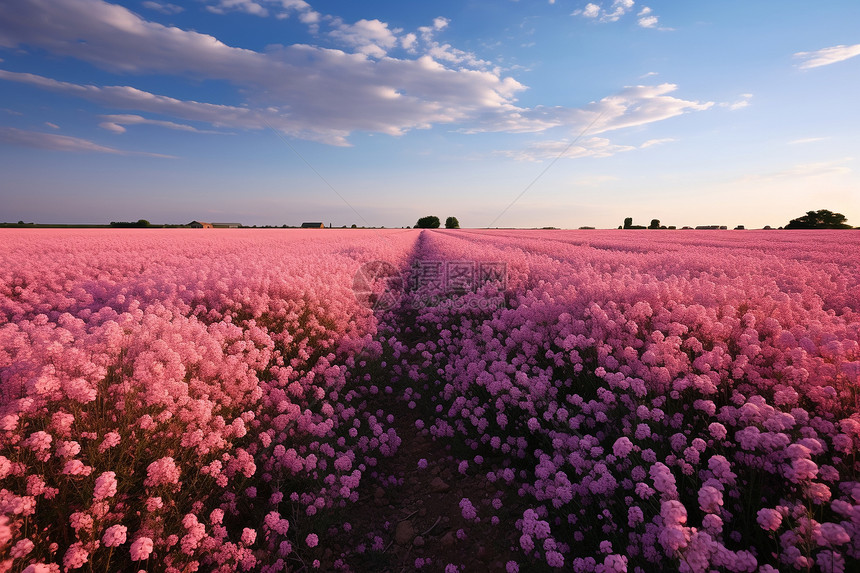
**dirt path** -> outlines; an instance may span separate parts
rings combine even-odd
[[[508,494],[486,478],[485,473],[462,475],[457,470],[457,462],[446,446],[419,431],[415,426],[416,412],[409,409],[403,401],[394,397],[387,397],[380,402],[380,408],[395,415],[394,426],[402,442],[395,456],[380,459],[376,468],[369,470],[359,489],[360,500],[347,508],[351,527],[347,533],[342,526],[330,541],[333,546],[343,548],[339,555],[330,554],[332,568],[340,558],[344,570],[360,572],[444,571],[452,563],[462,572],[504,572],[507,561],[518,557],[510,548],[516,544],[514,521],[519,515],[503,506],[497,511],[491,502]],[[465,519],[460,504],[467,497],[476,509],[479,521]],[[426,468],[418,467],[421,459],[426,460]],[[498,517],[498,524],[493,523],[492,516]]]

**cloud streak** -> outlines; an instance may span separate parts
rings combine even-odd
[[[127,114],[120,114],[116,115],[106,115],[102,116],[103,122],[98,125],[111,132],[120,134],[127,132],[126,125],[151,125],[179,131],[198,133],[212,134],[221,132],[205,130],[200,130],[192,126],[169,121],[148,119],[139,115]]]
[[[0,142],[13,145],[52,151],[75,152],[92,152],[131,156],[141,156],[159,158],[173,158],[167,155],[143,152],[127,151],[97,144],[85,139],[57,134],[25,130],[9,127],[0,127]]]
[[[860,55],[860,44],[852,45],[839,45],[810,52],[798,52],[793,55],[803,60],[798,66],[801,69],[810,69],[829,65],[847,60]]]

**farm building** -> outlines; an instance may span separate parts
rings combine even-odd
[[[194,228],[213,228],[213,224],[211,223],[197,221],[195,220],[188,224],[187,227]]]
[[[321,222],[303,222],[301,226],[301,228],[325,228],[324,224]]]
[[[242,224],[238,223],[212,223],[213,228],[240,228]]]

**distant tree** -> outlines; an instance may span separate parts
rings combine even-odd
[[[628,217],[624,219],[624,223],[623,228],[627,229],[632,227],[633,219],[632,217]]]
[[[850,229],[852,227],[846,223],[846,217],[840,213],[834,213],[828,210],[819,210],[817,211],[808,211],[804,216],[791,220],[785,227],[785,229]]]
[[[151,226],[151,223],[147,220],[141,219],[134,222],[119,221],[119,222],[112,221],[109,225],[113,227],[126,228],[143,228]]]
[[[651,229],[659,229],[660,227],[660,220],[658,219],[652,219],[650,224],[648,228]]]
[[[431,228],[435,229],[440,227],[440,219],[436,216],[426,216],[419,219],[414,227],[417,228],[429,229]]]
[[[356,224],[352,224],[350,228],[355,229],[357,228],[357,225]]]
[[[450,229],[459,229],[460,227],[459,220],[455,217],[451,216],[446,218],[445,224],[445,228]]]

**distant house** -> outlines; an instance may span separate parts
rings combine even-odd
[[[212,227],[217,228],[240,228],[242,224],[238,223],[211,223]]]
[[[701,226],[696,226],[695,229],[698,230],[716,230],[725,229],[725,227],[722,227],[718,225],[703,225]]]
[[[213,228],[213,224],[212,223],[196,221],[196,220],[188,224],[187,227],[192,228]]]
[[[301,228],[325,228],[324,224],[321,222],[303,222],[301,226]]]

